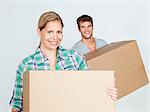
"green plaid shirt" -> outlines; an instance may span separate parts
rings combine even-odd
[[[12,108],[14,108],[18,110],[22,110],[22,104],[23,86],[23,73],[28,70],[50,70],[49,60],[43,55],[40,48],[38,48],[34,54],[29,56],[30,57],[25,58],[19,65],[17,70],[15,86],[13,91],[13,95],[11,100],[10,103],[12,106]],[[60,46],[57,51],[57,57],[56,70],[86,70],[87,68],[86,62],[84,57],[78,53],[73,50],[70,50],[64,49]]]

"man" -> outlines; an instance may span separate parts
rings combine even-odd
[[[72,49],[73,49],[79,52],[79,53],[84,55],[85,54],[92,51],[96,50],[96,49],[104,46],[108,43],[106,41],[101,39],[97,39],[93,37],[93,21],[92,17],[91,17],[88,15],[83,15],[78,18],[77,19],[78,30],[80,31],[82,39],[73,46]]]
[[[78,52],[83,55],[84,55],[89,52],[96,50],[96,49],[104,46],[108,44],[107,43],[105,40],[96,38],[93,37],[93,21],[92,17],[91,17],[88,15],[83,15],[78,18],[77,19],[78,30],[80,31],[82,39],[75,44],[72,48],[74,50]],[[107,90],[107,94],[112,97],[113,100],[117,100],[117,89],[113,87],[112,88],[108,88]]]

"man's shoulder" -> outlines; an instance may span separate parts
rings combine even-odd
[[[94,38],[96,42],[100,42],[107,43],[106,40],[99,38]]]
[[[81,47],[83,44],[81,41],[81,40],[77,42],[73,45],[72,49],[74,49],[74,50]]]
[[[97,48],[102,47],[106,45],[107,45],[107,43],[104,39],[98,38],[94,38],[96,43]]]

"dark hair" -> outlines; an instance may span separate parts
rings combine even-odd
[[[41,31],[45,26],[48,22],[57,20],[61,22],[62,28],[64,26],[63,22],[60,16],[56,13],[52,11],[48,12],[46,12],[41,15],[38,22],[38,27],[40,30]]]
[[[91,22],[91,23],[93,27],[93,21],[92,17],[91,17],[88,15],[83,15],[79,17],[78,16],[77,21],[78,29],[80,29],[80,22],[84,22],[87,21]]]

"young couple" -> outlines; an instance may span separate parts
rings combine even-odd
[[[11,112],[20,112],[22,111],[23,101],[23,97],[22,99],[23,93],[23,73],[27,70],[88,70],[87,66],[86,61],[83,55],[88,52],[92,51],[99,47],[106,45],[106,43],[104,40],[98,39],[93,38],[93,21],[91,17],[87,15],[84,15],[78,18],[77,21],[79,31],[81,32],[82,40],[75,44],[73,47],[74,50],[68,49],[64,49],[60,44],[63,38],[63,27],[64,25],[62,20],[60,16],[56,13],[52,11],[48,12],[46,12],[41,15],[39,19],[38,24],[37,32],[40,38],[40,43],[38,47],[34,53],[23,60],[19,65],[16,74],[16,80],[13,92],[13,95],[11,100],[10,103],[12,107]],[[107,89],[107,93],[113,100],[117,100],[117,89],[114,87]]]

